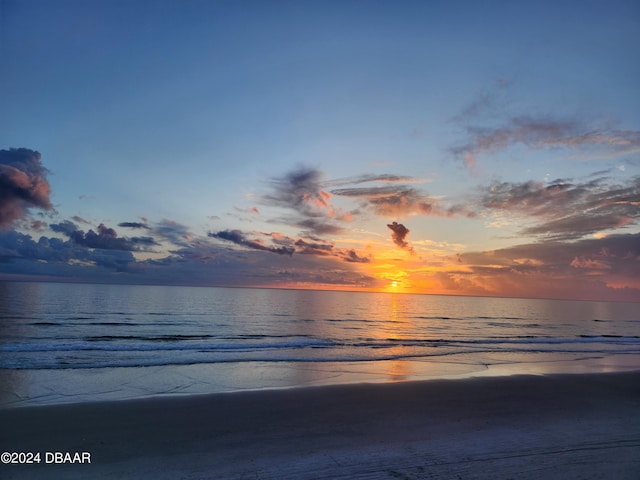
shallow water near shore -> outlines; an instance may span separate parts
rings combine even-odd
[[[640,314],[638,304],[599,302],[437,296],[400,294],[286,290],[31,283],[0,283],[0,406],[11,406],[127,399],[159,395],[178,395],[349,383],[375,383],[495,375],[604,372],[640,369]]]

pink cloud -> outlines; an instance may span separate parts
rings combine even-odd
[[[595,260],[590,258],[580,257],[574,257],[574,258],[569,265],[575,268],[587,269],[606,270],[611,270],[612,266],[600,260]]]

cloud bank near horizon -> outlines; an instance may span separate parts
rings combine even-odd
[[[639,299],[640,234],[637,229],[640,212],[640,175],[616,180],[601,172],[583,180],[569,179],[521,182],[493,181],[480,187],[465,199],[443,197],[427,203],[431,197],[419,179],[399,174],[362,175],[333,180],[317,169],[303,167],[266,181],[266,192],[256,197],[262,208],[246,207],[258,222],[283,228],[270,231],[223,228],[200,234],[176,220],[117,222],[118,229],[144,232],[144,236],[126,235],[103,223],[94,224],[79,216],[56,222],[30,221],[30,207],[53,210],[44,184],[46,172],[38,155],[24,156],[32,150],[20,149],[27,162],[21,170],[35,187],[29,201],[18,208],[11,207],[11,224],[20,223],[22,232],[10,229],[0,232],[0,273],[7,278],[46,278],[137,283],[224,284],[240,286],[333,286],[341,288],[376,289],[385,287],[387,274],[377,273],[388,261],[389,247],[394,246],[409,257],[392,259],[397,268],[429,281],[436,293],[495,295],[539,295],[592,298]],[[448,264],[428,251],[429,239],[412,236],[412,244],[408,243],[409,223],[432,217],[481,221],[494,211],[518,219],[520,235],[537,241],[492,251],[478,252],[462,251]],[[392,212],[408,221],[384,223],[391,234],[384,242],[382,230],[359,249],[344,243],[349,226],[362,219],[389,218]],[[6,174],[4,182],[14,179],[19,177]],[[8,195],[5,207],[15,199]],[[210,221],[222,222],[219,216]]]

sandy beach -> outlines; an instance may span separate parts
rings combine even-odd
[[[542,479],[640,479],[640,372],[601,374],[499,377],[370,385],[350,385],[177,397],[162,397],[128,401],[0,409],[0,451],[41,453],[40,464],[1,464],[0,477],[11,479],[40,478],[257,479],[427,479]],[[70,453],[66,458],[77,463],[55,463],[55,452]]]

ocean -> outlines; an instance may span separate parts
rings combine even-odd
[[[0,282],[0,407],[126,399],[162,395],[180,395],[271,388],[285,388],[343,383],[387,382],[494,375],[600,372],[640,369],[640,304],[636,303],[417,295],[413,294],[231,288]]]

